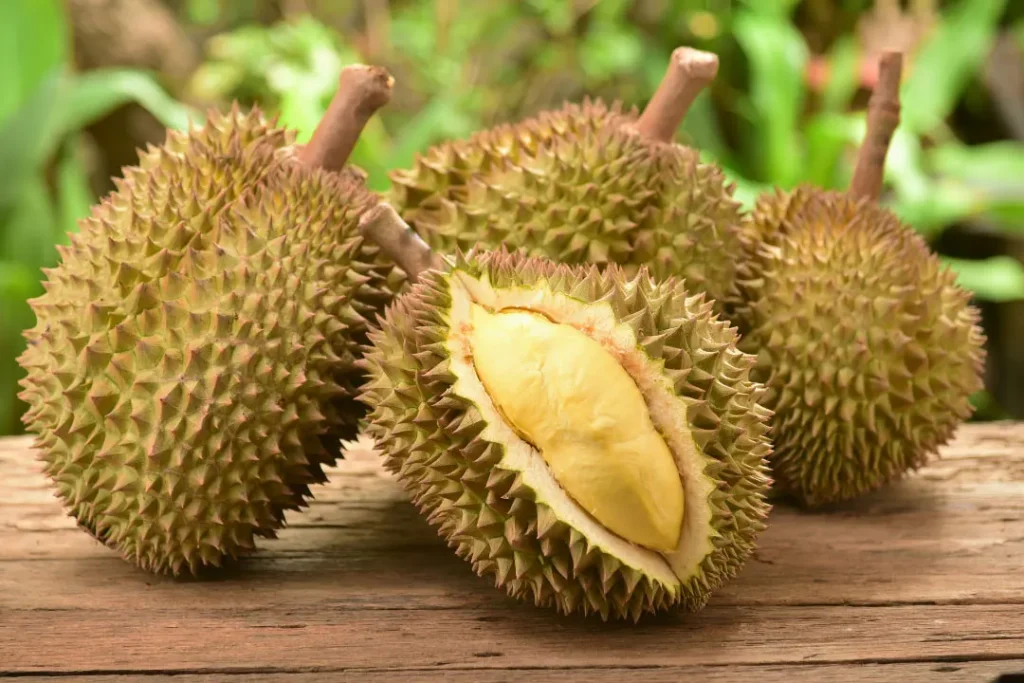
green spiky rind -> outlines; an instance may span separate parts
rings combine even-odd
[[[443,196],[453,188],[465,187],[472,178],[488,170],[497,159],[508,158],[514,161],[531,156],[551,140],[561,137],[572,139],[598,130],[632,122],[636,117],[635,110],[623,111],[619,103],[607,108],[602,102],[587,99],[581,104],[567,103],[559,110],[543,112],[518,124],[501,124],[491,129],[476,132],[466,140],[445,141],[416,156],[412,168],[395,170],[390,175],[392,186],[387,196],[388,202],[401,210],[412,212],[427,202],[432,202],[436,196]]]
[[[618,106],[589,101],[475,135],[466,141],[444,143],[417,158],[411,170],[393,173],[389,200],[432,247],[443,252],[504,245],[569,264],[619,264],[631,275],[644,264],[656,278],[683,277],[691,291],[707,293],[716,302],[725,295],[733,277],[742,221],[741,208],[719,168],[700,162],[697,153],[685,147],[647,140],[633,132],[636,111],[625,112]]]
[[[608,301],[619,321],[632,326],[645,353],[662,361],[678,395],[685,399],[694,440],[710,461],[704,473],[718,484],[711,497],[714,548],[676,593],[594,545],[583,534],[558,519],[550,507],[536,503],[536,493],[513,471],[501,466],[505,446],[482,438],[483,418],[473,403],[455,393],[444,343],[450,331],[445,318],[452,301],[450,276],[435,271],[427,274],[387,310],[361,363],[369,375],[362,398],[371,408],[368,432],[377,442],[388,469],[395,472],[425,516],[479,575],[489,575],[512,596],[566,613],[577,612],[632,619],[664,609],[700,610],[715,589],[734,575],[751,553],[768,511],[766,459],[771,449],[766,435],[769,412],[757,403],[764,388],[748,379],[755,359],[736,350],[735,330],[716,318],[703,296],[690,296],[677,280],[658,285],[643,271],[631,280],[618,268],[570,267],[503,251],[459,257],[455,268],[474,277],[486,276],[495,288],[542,286],[584,302]]]
[[[251,550],[257,536],[273,536],[286,511],[303,505],[311,483],[324,480],[322,466],[335,460],[340,438],[351,438],[364,408],[353,400],[362,375],[353,367],[370,320],[389,302],[400,274],[357,236],[357,218],[375,199],[350,175],[303,169],[291,159],[291,135],[267,123],[257,109],[244,115],[236,109],[225,115],[213,114],[204,128],[170,133],[166,145],[143,152],[138,167],[127,169],[118,190],[100,203],[62,251],[62,264],[47,272],[46,293],[32,302],[38,324],[26,333],[28,348],[19,360],[27,371],[21,396],[30,406],[24,421],[36,435],[39,453],[62,501],[83,528],[136,564],[152,572],[195,572]]]
[[[660,180],[656,193],[659,200],[657,211],[640,226],[633,242],[635,252],[628,266],[635,264],[646,265],[656,278],[681,277],[690,291],[704,293],[713,300],[716,312],[721,312],[720,302],[726,297],[735,276],[736,262],[742,248],[742,238],[747,220],[740,203],[733,198],[734,187],[727,181],[721,169],[713,164],[701,163],[697,154],[679,146],[657,145],[655,176]]]
[[[778,488],[811,507],[851,499],[880,487],[923,465],[953,434],[958,424],[971,414],[970,394],[982,388],[984,341],[977,310],[969,304],[969,294],[955,284],[955,275],[943,267],[924,241],[886,209],[846,194],[804,187],[761,197],[753,213],[754,231],[727,310],[743,336],[740,348],[760,355],[754,377],[770,386],[766,404],[774,411],[772,471]]]

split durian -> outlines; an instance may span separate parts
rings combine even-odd
[[[61,264],[47,272],[46,293],[31,303],[38,319],[20,361],[27,371],[21,396],[29,405],[25,418],[60,499],[82,527],[129,560],[152,572],[195,572],[253,549],[255,537],[273,537],[287,510],[303,506],[310,484],[324,480],[323,466],[336,460],[341,439],[353,438],[364,410],[355,398],[362,376],[354,366],[370,320],[382,310],[403,283],[402,274],[356,231],[359,217],[376,202],[357,170],[342,167],[366,119],[389,98],[391,79],[383,69],[358,66],[343,70],[337,95],[309,145],[297,147],[292,133],[267,121],[258,109],[210,115],[204,126],[170,132],[164,146],[147,150],[61,251]]]
[[[810,506],[847,500],[877,488],[924,463],[971,413],[969,396],[982,387],[983,342],[978,313],[969,303],[969,293],[958,287],[953,273],[943,267],[924,241],[890,211],[877,204],[886,150],[899,119],[900,54],[883,57],[879,81],[870,106],[867,131],[849,193],[803,187],[760,197],[753,213],[753,237],[727,308],[742,335],[740,348],[759,357],[753,376],[768,385],[767,406],[774,411],[772,470],[777,489]]]
[[[764,388],[748,378],[754,359],[736,350],[736,330],[717,318],[705,296],[688,294],[679,280],[656,281],[643,269],[630,277],[618,267],[570,266],[502,249],[461,255],[446,265],[441,260],[399,261],[405,271],[420,278],[386,312],[361,363],[369,373],[362,398],[371,408],[367,430],[419,508],[459,555],[513,596],[566,613],[577,612],[637,620],[642,614],[670,609],[697,610],[744,564],[765,524],[769,412],[757,402]],[[380,205],[364,218],[367,234],[375,234],[387,252],[396,253],[397,234],[423,256],[425,247],[388,205]]]
[[[674,51],[666,76],[642,116],[618,103],[587,101],[475,134],[467,140],[444,142],[417,157],[412,168],[394,172],[387,200],[430,246],[444,252],[503,245],[569,264],[619,264],[630,275],[644,264],[655,278],[684,277],[691,292],[705,292],[716,301],[725,295],[733,277],[742,221],[741,209],[721,171],[712,164],[701,163],[697,151],[671,142],[692,100],[717,72],[717,56],[685,47]]]

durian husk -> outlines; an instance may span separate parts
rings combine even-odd
[[[148,149],[61,250],[61,264],[46,272],[45,294],[31,303],[38,319],[20,361],[27,371],[21,396],[30,406],[25,419],[62,502],[83,528],[139,566],[154,572],[194,572],[252,550],[255,537],[272,537],[283,523],[285,511],[303,506],[311,484],[324,481],[323,466],[336,460],[341,439],[353,438],[364,408],[354,400],[362,377],[354,365],[371,320],[403,285],[403,275],[359,235],[358,217],[375,202],[356,171],[332,173],[296,164],[292,134],[267,121],[257,109],[244,114],[236,108],[226,115],[212,112],[205,127],[170,132],[166,144]]]
[[[870,198],[858,199],[847,193],[829,192],[805,186],[760,197],[752,215],[751,234],[726,311],[742,335],[740,348],[759,357],[752,376],[770,387],[765,402],[773,411],[771,467],[777,490],[809,506],[840,502],[866,494],[923,465],[971,413],[970,394],[981,389],[985,339],[969,295],[915,232]]]
[[[655,278],[682,277],[692,293],[706,293],[716,302],[726,294],[734,274],[744,220],[739,202],[732,197],[733,189],[717,166],[701,162],[697,152],[681,145],[648,139],[636,133],[637,110],[589,100],[473,135],[470,139],[441,143],[416,158],[411,169],[394,171],[387,199],[432,248],[442,252],[504,246],[568,264],[620,265],[629,276],[645,265]]]
[[[421,511],[457,553],[511,596],[561,611],[637,620],[642,614],[671,609],[700,610],[713,592],[737,573],[750,554],[768,513],[766,459],[771,447],[766,435],[769,412],[756,402],[764,388],[748,379],[754,359],[737,351],[735,330],[716,318],[704,296],[690,296],[679,281],[656,282],[644,271],[631,278],[618,268],[573,267],[502,250],[457,256],[452,271],[430,270],[387,310],[361,363],[369,373],[362,400],[371,407],[368,432],[377,442],[388,469],[395,473]],[[681,544],[707,548],[686,574],[665,582],[608,550],[616,544],[604,544],[566,521],[522,472],[512,467],[507,452],[511,445],[482,436],[489,426],[478,403],[459,393],[454,361],[449,357],[453,292],[463,276],[487,283],[496,291],[518,291],[524,301],[540,291],[548,301],[562,295],[583,305],[598,302],[611,308],[615,319],[630,328],[644,357],[659,368],[672,392],[687,406],[683,418],[706,466],[701,473],[708,497],[687,504],[705,506],[707,525]]]

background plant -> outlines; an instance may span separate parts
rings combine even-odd
[[[15,359],[23,348],[22,330],[32,325],[34,319],[26,300],[42,293],[41,269],[57,264],[57,245],[66,243],[68,233],[75,232],[78,220],[86,216],[95,198],[90,188],[79,138],[79,129],[129,100],[142,103],[169,127],[187,126],[188,112],[165,93],[150,74],[128,69],[109,69],[75,74],[69,67],[69,33],[62,6],[58,2],[46,0],[0,2],[0,152],[0,295],[0,434],[16,431],[16,420],[21,411],[15,397],[17,380],[21,375]]]
[[[131,163],[134,147],[157,142],[164,127],[183,127],[208,106],[226,107],[232,99],[259,105],[307,138],[329,102],[340,66],[357,61],[385,64],[397,78],[394,99],[366,130],[353,156],[376,190],[386,189],[389,169],[410,165],[415,154],[433,143],[590,95],[642,105],[659,82],[669,51],[682,43],[710,49],[721,55],[721,75],[695,105],[680,134],[710,159],[721,164],[748,206],[765,189],[808,183],[841,188],[849,180],[877,52],[892,46],[909,52],[903,92],[903,120],[889,156],[886,203],[931,241],[983,307],[994,351],[989,385],[1002,407],[989,395],[978,396],[983,418],[1024,411],[1024,354],[1016,350],[1017,331],[1024,335],[1024,9],[1006,0],[908,1],[902,9],[895,0],[542,0],[475,2],[452,0],[260,0],[244,3],[216,0],[10,0],[0,4],[0,175],[0,434],[16,432],[22,407],[15,398],[22,330],[33,322],[26,300],[41,293],[41,269],[56,264],[57,249],[98,196],[112,187],[109,177],[121,163]],[[182,67],[194,50],[198,64]],[[153,125],[125,125],[141,117]]]

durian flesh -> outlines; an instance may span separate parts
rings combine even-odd
[[[690,297],[676,281],[657,285],[644,273],[629,280],[619,269],[573,268],[502,251],[462,258],[451,273],[430,272],[388,310],[363,362],[370,376],[362,399],[372,406],[368,429],[416,502],[458,553],[514,596],[559,609],[629,618],[667,608],[701,609],[712,591],[737,572],[750,552],[766,515],[767,411],[756,402],[763,388],[748,379],[752,358],[736,351],[734,330],[716,319],[702,297]]]
[[[642,394],[616,358],[592,338],[566,323],[555,323],[536,313],[507,308],[494,313],[475,303],[471,305],[469,345],[475,371],[499,413],[542,457],[565,492],[605,527],[629,541],[658,550],[670,551],[677,546],[682,522],[683,490],[672,454],[654,426]]]

